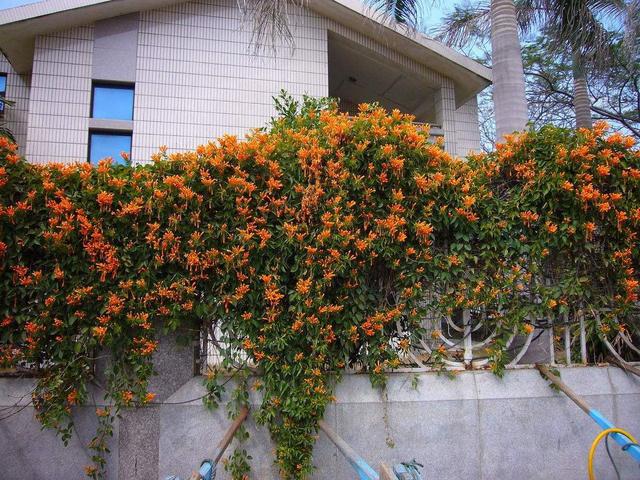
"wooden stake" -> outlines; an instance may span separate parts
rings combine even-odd
[[[586,413],[590,415],[591,409],[587,403],[565,384],[559,377],[552,373],[546,365],[540,364],[536,364],[536,368],[549,380],[559,389],[564,393]]]
[[[640,368],[637,367],[626,362],[622,362],[616,358],[609,356],[611,357],[607,357],[607,361],[630,373],[634,374],[640,377]]]
[[[383,463],[381,463],[380,466],[380,480],[397,480],[396,476],[393,472],[390,467]]]

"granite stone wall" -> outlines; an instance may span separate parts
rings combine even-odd
[[[568,399],[550,388],[535,369],[520,368],[508,371],[501,379],[486,371],[464,371],[451,378],[433,373],[391,375],[386,393],[372,389],[366,375],[347,375],[336,390],[337,402],[326,410],[325,420],[375,468],[383,461],[389,464],[414,458],[425,465],[423,478],[470,479],[551,479],[576,480],[585,478],[588,447],[599,430],[595,423]],[[214,412],[206,411],[199,399],[204,392],[200,376],[190,378],[190,363],[188,369],[164,369],[154,385],[165,404],[157,407],[130,411],[125,414],[117,427],[109,465],[109,479],[163,479],[171,473],[186,478],[211,451],[229,424],[224,407]],[[75,410],[79,432],[65,449],[50,431],[41,431],[30,408],[0,422],[0,451],[4,453],[0,468],[0,479],[82,478],[82,466],[89,462],[83,445],[90,439],[94,426],[91,407]],[[560,367],[562,380],[618,425],[637,435],[640,431],[640,379],[613,367]],[[278,478],[273,462],[273,445],[266,430],[250,418],[247,423],[251,436],[244,446],[252,456],[253,478],[265,480]],[[317,470],[313,478],[344,480],[356,478],[349,465],[324,434],[320,432],[314,455]],[[0,408],[10,405],[30,388],[31,380],[3,378],[0,382]],[[640,478],[640,467],[615,446],[614,455],[624,478]],[[175,359],[188,359],[188,349],[181,349],[166,341],[158,365],[176,365]],[[598,480],[615,479],[615,474],[602,447],[596,455],[596,472]],[[252,393],[252,408],[256,408],[260,398]],[[222,470],[217,479],[230,478]]]

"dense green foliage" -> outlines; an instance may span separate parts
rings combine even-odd
[[[311,455],[318,422],[332,398],[332,387],[347,364],[362,363],[377,385],[423,332],[420,324],[426,309],[437,315],[450,315],[461,308],[481,309],[496,333],[489,352],[498,373],[506,361],[505,340],[514,333],[528,331],[538,318],[583,315],[600,326],[595,335],[637,326],[638,262],[637,233],[640,220],[640,157],[631,140],[617,135],[604,137],[603,127],[578,133],[550,128],[515,136],[491,155],[456,160],[430,141],[428,130],[413,125],[410,117],[364,104],[355,118],[337,112],[333,102],[307,99],[302,105],[281,98],[280,115],[266,130],[253,132],[243,141],[227,136],[189,153],[158,154],[149,165],[134,167],[110,165],[30,165],[15,154],[15,146],[0,137],[0,237],[1,339],[0,362],[8,366],[24,361],[45,367],[33,397],[42,423],[69,436],[72,406],[86,403],[96,354],[111,353],[105,387],[116,406],[96,412],[103,421],[92,446],[97,452],[88,475],[99,476],[111,418],[123,407],[154,400],[146,387],[152,372],[151,359],[159,332],[203,322],[225,335],[225,367],[243,359],[262,374],[258,387],[264,396],[257,420],[268,426],[277,445],[276,459],[285,478],[304,478],[311,470]],[[213,404],[219,389],[214,376],[206,380]],[[445,347],[430,358],[436,364]]]

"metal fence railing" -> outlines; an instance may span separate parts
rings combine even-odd
[[[500,334],[505,341],[502,348],[507,357],[506,368],[516,368],[537,363],[546,363],[554,365],[580,365],[595,364],[611,360],[634,364],[640,363],[640,336],[621,325],[615,332],[611,328],[607,333],[599,320],[577,313],[554,319],[543,318],[532,322],[528,334],[515,331]],[[434,368],[433,358],[436,350],[444,367],[451,370],[483,369],[490,365],[495,341],[499,334],[492,326],[496,323],[482,311],[465,310],[451,316],[428,316],[423,321],[424,335],[407,350],[400,353],[401,365],[396,371],[415,372],[428,371]],[[247,361],[243,351],[231,351],[229,343],[218,329],[213,331],[204,329],[201,338],[201,348],[200,363],[202,372],[222,364],[222,351],[235,360],[231,363],[240,364]],[[354,372],[362,369],[357,365],[349,365],[348,371]],[[399,324],[397,341],[404,335]]]

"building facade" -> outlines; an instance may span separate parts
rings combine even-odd
[[[251,129],[264,126],[275,113],[273,98],[282,89],[298,98],[304,95],[338,97],[343,110],[352,111],[358,103],[378,101],[383,106],[414,114],[417,121],[433,124],[434,135],[444,135],[446,149],[459,156],[480,147],[476,95],[491,82],[490,70],[430,39],[379,23],[355,0],[312,0],[304,7],[291,7],[289,15],[294,46],[283,44],[256,52],[250,21],[243,18],[235,0],[49,0],[0,12],[0,76],[6,79],[5,96],[16,104],[5,109],[4,119],[27,159],[33,163],[93,161],[112,152],[127,151],[133,162],[144,162],[163,145],[170,151],[188,150],[225,134],[243,135]]]

